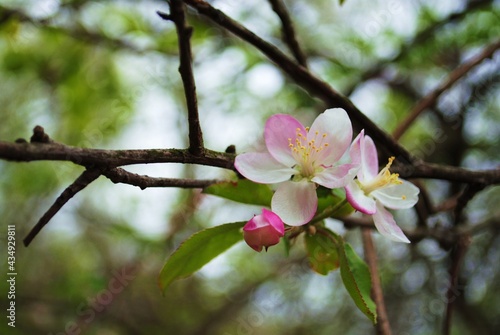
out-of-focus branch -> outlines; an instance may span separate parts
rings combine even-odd
[[[105,176],[114,183],[123,183],[139,187],[142,189],[154,187],[166,187],[189,188],[203,188],[221,182],[220,180],[205,180],[187,179],[165,178],[158,178],[132,173],[120,168],[114,168],[114,169],[102,171],[102,175]]]
[[[30,23],[39,28],[47,30],[47,31],[56,32],[80,41],[94,45],[102,45],[114,48],[117,48],[130,51],[137,53],[141,53],[151,51],[165,52],[165,51],[150,47],[142,48],[135,45],[125,40],[104,35],[97,32],[90,31],[81,26],[77,28],[59,26],[57,25],[51,24],[50,19],[39,19],[31,17],[22,11],[1,6],[0,7],[0,24],[12,18],[15,18],[20,21]]]
[[[345,90],[345,95],[350,96],[354,90],[358,87],[358,85],[365,82],[370,79],[378,77],[381,75],[388,64],[393,64],[397,63],[403,59],[417,47],[430,38],[436,35],[437,31],[442,27],[450,23],[456,22],[475,11],[481,9],[486,8],[492,4],[493,0],[479,0],[477,1],[469,1],[462,11],[451,14],[439,21],[431,24],[416,34],[416,35],[413,39],[402,46],[400,51],[394,58],[381,61],[371,67],[364,72],[359,80],[350,87]]]
[[[458,289],[458,278],[460,270],[461,265],[465,256],[467,250],[471,242],[471,237],[466,234],[459,238],[451,255],[452,261],[449,272],[450,274],[450,281],[446,299],[447,303],[445,318],[443,326],[443,335],[447,335],[451,334],[452,316],[453,308],[453,304],[459,294]]]
[[[297,40],[295,31],[294,26],[291,19],[287,9],[285,5],[282,0],[269,0],[273,10],[277,14],[281,21],[282,25],[282,31],[283,39],[288,46],[294,57],[301,66],[307,68],[307,59],[305,54],[302,50]]]
[[[428,94],[415,105],[407,116],[396,128],[393,133],[394,139],[399,139],[421,113],[427,109],[433,107],[436,103],[440,95],[447,90],[473,68],[477,65],[481,63],[486,59],[492,57],[495,52],[500,48],[500,40],[497,41],[484,48],[480,53],[468,61],[462,64],[449,74],[449,76],[434,90]]]
[[[176,27],[178,38],[179,52],[180,62],[179,71],[183,82],[187,108],[188,112],[189,134],[189,150],[192,154],[199,155],[203,152],[204,148],[202,132],[199,119],[195,80],[193,73],[192,64],[193,60],[190,41],[191,36],[193,32],[193,28],[187,25],[185,14],[185,4],[180,0],[170,0],[170,7],[171,11],[170,15],[165,15],[159,12],[160,17],[173,21]]]
[[[378,271],[376,251],[371,234],[371,229],[367,228],[361,228],[365,258],[369,268],[371,276],[372,290],[372,296],[375,302],[377,311],[377,322],[376,326],[378,335],[390,335],[392,334],[384,300],[382,287]]]
[[[208,3],[201,0],[182,0],[195,9],[201,14],[234,34],[255,47],[263,53],[281,69],[286,73],[300,86],[312,95],[317,97],[324,101],[329,107],[340,107],[346,110],[353,122],[360,128],[364,128],[369,135],[373,138],[375,142],[383,147],[394,155],[403,157],[408,162],[412,163],[416,160],[405,148],[392,139],[393,138],[381,129],[366,116],[346,97],[336,91],[325,82],[316,77],[305,68],[297,63],[286,55],[273,45],[267,42],[242,25]]]
[[[29,245],[36,236],[57,212],[75,195],[100,176],[100,172],[95,169],[87,169],[69,186],[64,190],[54,203],[45,214],[41,217],[37,223],[28,234],[23,241],[25,246],[29,246]]]

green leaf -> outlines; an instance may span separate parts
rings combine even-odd
[[[255,183],[249,180],[243,179],[234,182],[225,182],[212,185],[204,189],[202,193],[210,194],[225,198],[234,201],[247,204],[259,205],[268,207],[270,206],[273,193],[268,185]]]
[[[335,270],[339,267],[339,259],[337,247],[334,236],[321,234],[320,232],[313,235],[305,234],[306,249],[308,254],[308,259],[313,270],[318,273],[326,276],[330,271]],[[321,230],[324,232],[329,232],[327,229]]]
[[[244,238],[241,229],[246,222],[234,222],[202,230],[194,234],[180,245],[172,254],[166,262],[160,273],[159,280],[160,287],[164,293],[169,285],[176,279],[187,277],[204,266],[214,258],[222,253]]]
[[[342,239],[339,236],[339,251],[340,269],[341,275],[344,285],[358,308],[375,324],[376,322],[376,306],[371,297],[371,277],[368,267],[364,261],[359,257],[348,243],[344,243]]]

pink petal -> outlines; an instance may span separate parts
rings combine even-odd
[[[290,182],[285,182],[279,186],[272,199],[271,208],[286,224],[293,226],[299,226],[308,223],[312,218],[316,212],[318,199],[317,198],[315,184],[304,179],[304,180],[298,182],[288,181]]]
[[[290,143],[289,138],[294,144],[297,134],[297,128],[305,137],[306,131],[304,127],[300,122],[290,115],[277,114],[270,117],[266,122],[264,134],[267,148],[272,156],[279,162],[289,167],[295,166],[296,162],[289,145]]]
[[[407,243],[411,243],[410,242],[398,225],[396,223],[391,213],[385,209],[381,203],[377,201],[377,212],[373,216],[374,223],[378,231],[384,236],[394,241]]]
[[[245,153],[237,156],[235,160],[235,168],[245,177],[255,182],[262,183],[276,183],[289,180],[291,176],[297,172],[297,171],[278,162],[268,153]]]
[[[411,208],[417,203],[418,199],[419,190],[416,186],[409,182],[405,180],[400,180],[403,184],[395,184],[381,189],[377,189],[370,194],[379,201],[386,207],[393,209],[400,209]]]
[[[318,184],[331,189],[344,187],[352,181],[356,175],[359,169],[359,165],[353,164],[342,164],[344,165],[335,166],[324,170],[317,174],[312,180],[314,182]]]
[[[309,133],[308,140],[315,139],[318,146],[321,139],[324,143],[328,143],[328,147],[324,147],[322,151],[318,153],[318,161],[322,164],[328,166],[332,165],[338,161],[348,149],[352,138],[352,127],[351,122],[346,112],[341,108],[334,108],[327,110],[318,116],[311,126]],[[326,134],[326,138],[322,139],[322,134]],[[317,131],[319,135],[315,135]]]
[[[262,211],[262,215],[267,222],[282,236],[284,235],[284,224],[280,217],[275,213],[271,211],[264,208]]]
[[[368,214],[372,214],[376,213],[377,209],[376,208],[376,204],[375,200],[370,197],[366,196],[362,189],[361,189],[356,181],[352,181],[345,187],[346,193],[346,198],[353,208],[363,213]]]
[[[361,169],[358,173],[358,178],[362,183],[370,180],[376,177],[378,173],[378,159],[376,147],[372,139],[368,136],[364,134],[364,130],[362,130],[354,140],[351,146],[349,154],[353,163],[361,165]]]

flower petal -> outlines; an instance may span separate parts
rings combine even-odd
[[[317,154],[318,160],[321,164],[327,166],[332,165],[340,159],[349,147],[352,137],[352,124],[345,110],[341,108],[331,108],[333,109],[328,109],[317,117],[311,127],[308,136],[308,140],[314,139],[319,147],[321,139],[325,143],[329,145],[325,147]],[[326,134],[325,138],[322,138],[323,134]],[[319,135],[315,135],[317,131]]]
[[[315,184],[304,179],[304,180],[297,182],[285,182],[279,186],[272,199],[271,208],[286,224],[293,226],[299,226],[305,224],[311,220],[317,209],[317,201],[318,203]]]
[[[361,164],[361,168],[358,174],[358,179],[363,183],[369,181],[377,176],[378,172],[378,161],[377,150],[375,145],[372,139],[368,135],[364,135],[364,130],[362,130],[355,139],[352,144],[350,150],[351,162]]]
[[[297,128],[305,137],[306,131],[304,127],[300,122],[290,115],[277,114],[270,117],[267,121],[265,127],[264,135],[267,148],[272,156],[279,162],[289,167],[295,166],[296,162],[289,145],[290,144],[289,139],[294,143],[297,136]]]
[[[344,187],[352,181],[356,175],[359,169],[359,165],[353,164],[344,164],[342,165],[336,166],[325,169],[316,175],[312,180],[314,182],[330,189]]]
[[[245,177],[255,182],[262,183],[276,183],[285,181],[290,179],[291,176],[297,172],[297,171],[278,162],[268,153],[245,153],[237,156],[235,160],[235,168]]]
[[[372,214],[376,213],[377,209],[376,208],[376,204],[375,200],[368,196],[366,196],[362,189],[359,186],[358,182],[353,180],[345,187],[346,193],[346,198],[351,205],[353,207],[357,210],[363,213],[368,214]]]
[[[377,201],[377,212],[373,216],[374,223],[378,231],[384,236],[394,241],[407,243],[411,243],[410,242],[398,225],[396,223],[391,213],[385,209],[381,203]]]
[[[284,224],[280,217],[275,213],[271,211],[264,208],[263,207],[262,214],[262,215],[267,222],[281,235],[279,236],[284,236]]]
[[[410,208],[414,206],[418,200],[419,188],[409,182],[405,180],[400,180],[403,184],[394,184],[390,186],[373,191],[371,195],[379,201],[386,207],[393,209],[401,209]]]

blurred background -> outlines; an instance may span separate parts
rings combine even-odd
[[[261,210],[203,194],[198,190],[136,188],[100,178],[66,204],[27,249],[21,240],[60,194],[82,171],[82,167],[65,162],[0,163],[0,247],[6,249],[7,225],[15,225],[17,242],[16,328],[8,327],[4,316],[0,326],[1,334],[93,334],[100,335],[143,334],[284,334],[374,334],[370,321],[359,312],[343,287],[338,271],[323,277],[309,270],[303,245],[298,242],[288,258],[281,244],[260,255],[241,242],[190,278],[175,282],[163,297],[157,284],[158,274],[166,258],[184,239],[201,229],[228,222],[245,221]],[[30,137],[34,125],[42,125],[53,140],[73,146],[116,149],[187,147],[187,125],[182,83],[178,74],[177,38],[174,25],[157,17],[156,11],[170,11],[165,1],[0,0],[0,140],[7,141]],[[348,0],[341,6],[333,0],[285,0],[312,71],[346,95],[379,126],[391,133],[417,100],[437,87],[447,74],[500,36],[500,1],[380,1]],[[201,122],[207,148],[222,151],[233,143],[239,153],[255,144],[262,136],[264,122],[272,113],[290,113],[307,125],[327,107],[301,90],[258,51],[189,11],[188,21],[194,28],[192,43]],[[421,116],[401,139],[403,146],[427,161],[478,169],[499,167],[500,127],[500,53],[473,69],[442,96],[435,107]],[[438,334],[442,328],[451,252],[430,237],[410,246],[391,242],[374,233],[386,302],[394,334]],[[500,327],[500,241],[497,223],[475,235],[464,260],[454,301],[453,334],[494,334]],[[209,2],[283,50],[288,51],[281,39],[280,22],[267,1],[220,1]],[[463,188],[460,184],[422,179],[435,212],[424,223],[430,227],[450,227],[455,224],[447,203]],[[230,178],[232,172],[208,167],[159,164],[126,167],[127,171],[161,177],[200,178]],[[465,207],[466,226],[499,221],[500,186],[488,186]],[[362,254],[360,231],[330,219],[326,225],[343,236]],[[421,223],[414,209],[396,213],[396,219],[404,229],[411,230]],[[4,314],[8,305],[6,280],[0,280],[0,303]],[[6,250],[0,259],[2,269],[6,269]]]

